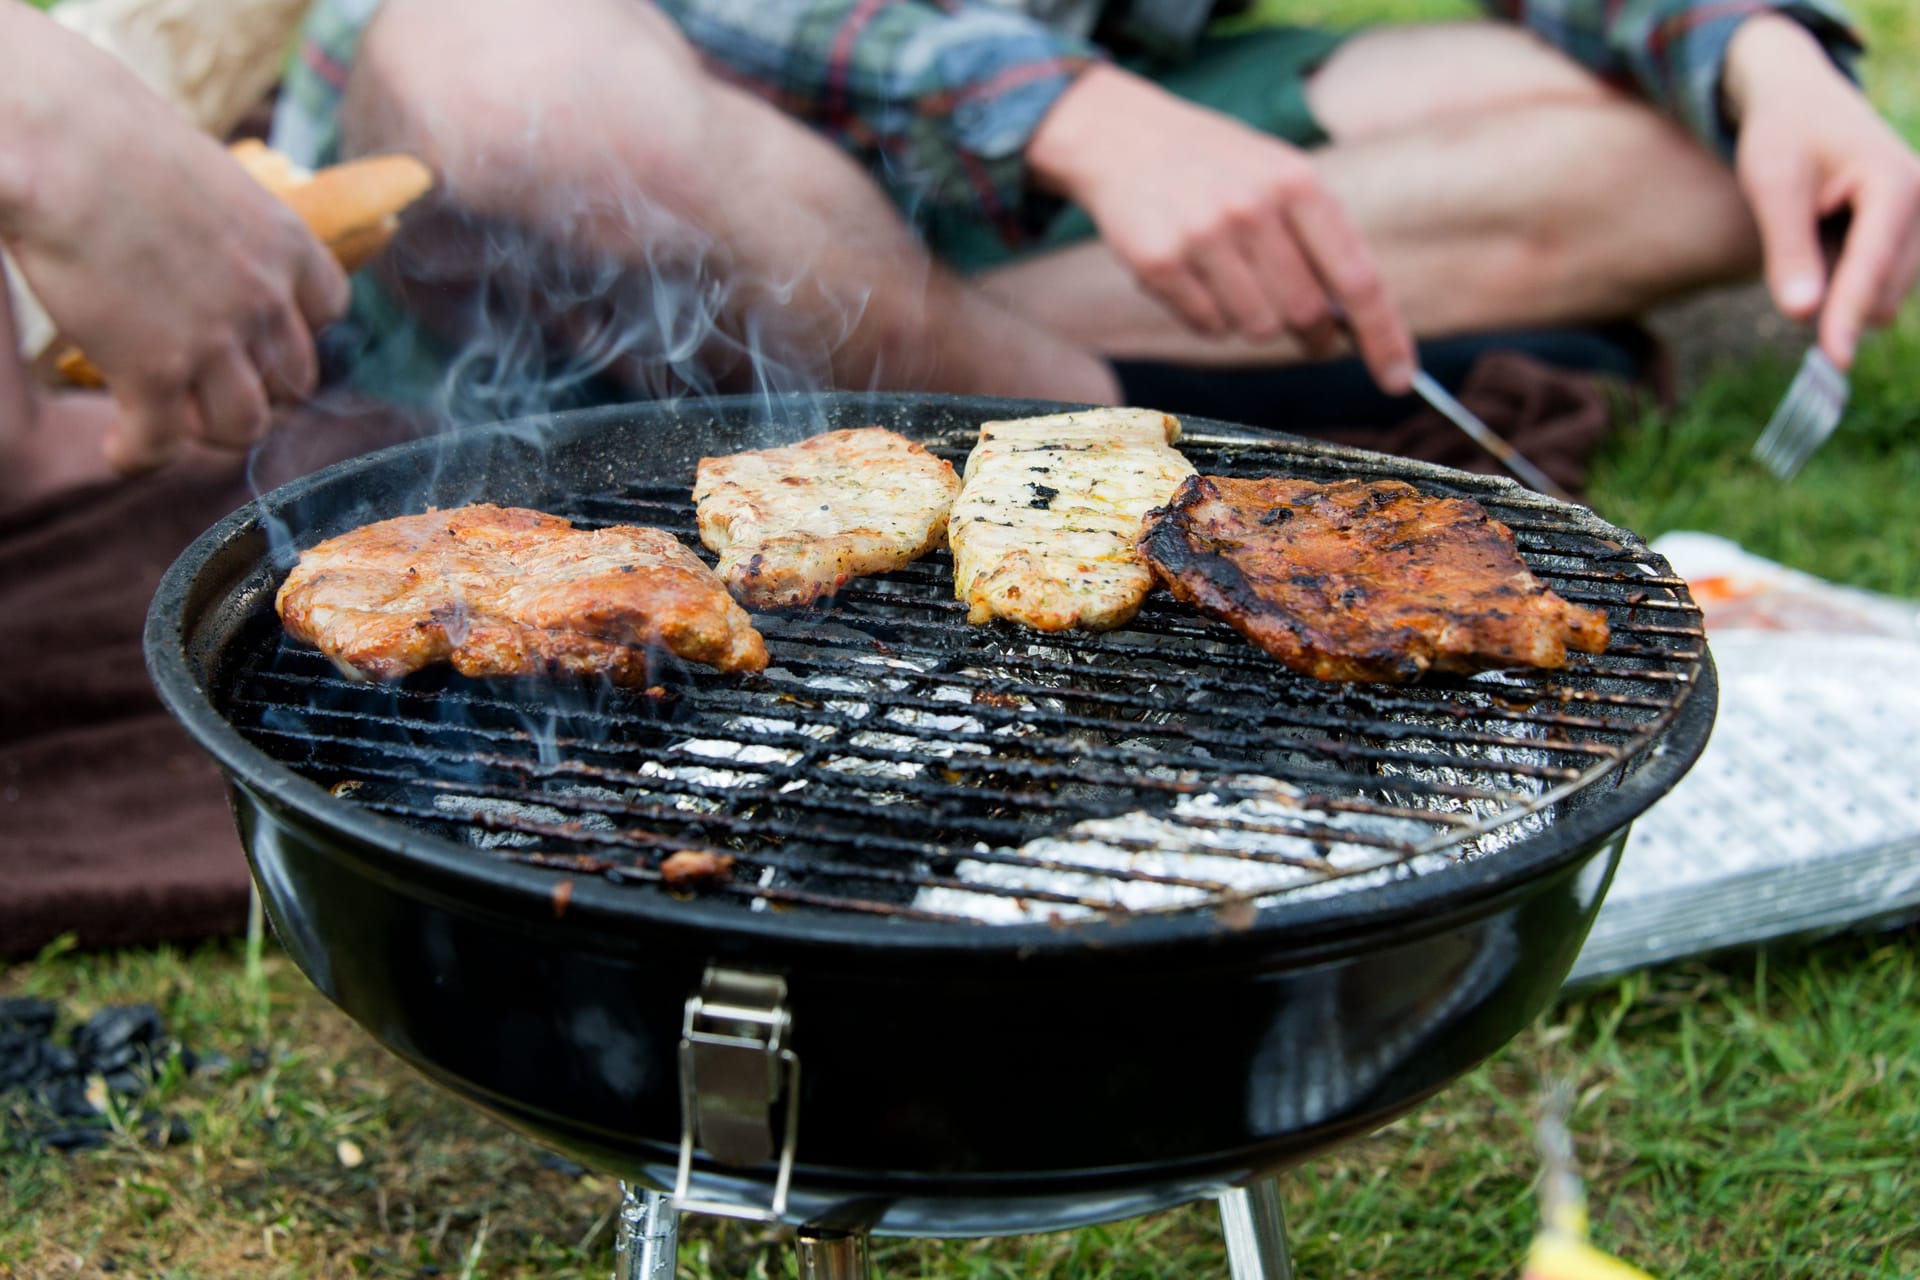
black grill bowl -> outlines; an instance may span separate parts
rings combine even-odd
[[[903,900],[826,877],[818,897],[754,903],[750,883],[678,897],[648,878],[654,836],[640,817],[531,823],[510,843],[473,839],[492,825],[405,799],[409,787],[550,778],[557,742],[602,733],[594,759],[670,739],[706,698],[772,697],[728,678],[681,673],[666,712],[611,693],[420,676],[398,691],[348,688],[279,636],[271,600],[293,550],[372,519],[479,500],[528,505],[605,523],[609,502],[649,486],[683,504],[698,456],[876,422],[957,452],[980,422],[1059,406],[940,397],[832,396],[621,407],[485,428],[365,456],[282,487],[224,520],[190,547],[164,579],[147,622],[147,661],[163,700],[226,770],[246,853],[278,938],[316,987],[389,1049],[483,1111],[590,1165],[659,1187],[671,1186],[682,1125],[678,1049],[685,1007],[710,965],[782,975],[801,1069],[790,1221],[927,1236],[1016,1233],[1125,1217],[1193,1199],[1299,1161],[1401,1114],[1500,1048],[1553,998],[1595,914],[1631,821],[1678,780],[1704,747],[1715,709],[1714,677],[1685,588],[1632,536],[1501,481],[1190,420],[1195,463],[1390,477],[1481,499],[1516,528],[1538,527],[1565,582],[1600,593],[1625,653],[1517,690],[1502,706],[1538,707],[1555,741],[1592,728],[1586,768],[1551,771],[1511,837],[1461,860],[1338,893],[1213,898],[1199,907],[986,926],[903,910]],[[1395,770],[1396,738],[1372,724],[1340,730],[1344,693],[1288,676],[1230,636],[1161,602],[1129,633],[1069,640],[1075,654],[1152,654],[1154,643],[1204,645],[1196,679],[1213,670],[1265,687],[1258,716],[1301,716],[1302,751],[1331,753],[1326,792]],[[935,798],[810,812],[817,841],[790,839],[786,858],[829,846],[836,867],[864,856],[884,888],[890,850],[921,841]],[[1080,814],[1047,768],[1029,808],[1005,800],[1006,778],[981,807],[1042,834],[1080,816],[1114,813],[1110,785]],[[723,1169],[702,1152],[692,1164],[699,1195],[752,1208],[770,1202],[774,1168]],[[868,623],[857,605],[767,624],[770,646],[801,663],[837,619]],[[875,647],[985,644],[992,633],[916,622],[872,626]],[[1484,704],[1477,682],[1443,681],[1390,695],[1412,705]],[[541,735],[473,738],[472,716],[504,709]],[[943,569],[921,564],[902,579],[930,601],[951,590]],[[418,722],[428,706],[465,708],[446,734]],[[727,829],[764,852],[751,816]],[[501,739],[527,760],[489,763]],[[938,858],[908,878],[952,874]],[[340,725],[372,725],[364,746]]]

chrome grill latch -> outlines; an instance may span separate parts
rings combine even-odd
[[[676,1208],[761,1221],[775,1221],[784,1216],[797,1139],[799,1058],[786,1044],[792,1032],[784,977],[711,966],[705,971],[699,992],[687,1001],[679,1050],[682,1133],[674,1197]],[[770,1209],[691,1197],[691,1164],[696,1147],[717,1163],[737,1167],[759,1166],[778,1156],[778,1169]],[[784,1120],[776,1127],[776,1110],[784,1111]]]

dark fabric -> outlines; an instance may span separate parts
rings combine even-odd
[[[0,667],[13,676],[0,684],[0,955],[20,955],[71,931],[85,947],[201,937],[238,929],[244,920],[248,875],[219,777],[211,762],[163,710],[148,681],[140,644],[146,611],[161,574],[194,538],[253,494],[324,464],[413,433],[416,424],[364,403],[335,400],[289,415],[255,457],[253,481],[241,461],[202,455],[138,480],[69,492],[0,514]]]

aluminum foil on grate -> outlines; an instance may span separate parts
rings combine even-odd
[[[1258,904],[1279,895],[1308,896],[1352,891],[1488,853],[1540,830],[1551,818],[1542,811],[1512,817],[1516,796],[1489,797],[1473,786],[1479,769],[1544,763],[1545,754],[1523,746],[1463,743],[1445,716],[1432,721],[1433,739],[1407,731],[1397,740],[1410,754],[1458,761],[1458,767],[1385,760],[1374,767],[1384,796],[1402,782],[1440,785],[1424,793],[1431,811],[1411,811],[1383,801],[1332,799],[1276,777],[1224,772],[1201,781],[1194,773],[1157,763],[1151,726],[1178,718],[1171,708],[1087,734],[1087,741],[1137,760],[1137,777],[1186,788],[1166,809],[1089,818],[1010,847],[977,842],[939,881],[919,888],[909,904],[914,911],[995,924],[1082,919],[1112,911],[1167,911],[1222,901]],[[920,778],[945,759],[990,757],[1039,731],[1030,723],[974,715],[977,685],[938,684],[915,706],[896,705],[914,682],[942,666],[933,658],[856,655],[839,672],[800,674],[776,667],[767,676],[838,718],[838,723],[760,713],[734,715],[641,764],[626,788],[571,781],[547,791],[555,804],[452,792],[435,797],[435,809],[472,824],[466,838],[478,847],[511,850],[540,848],[544,833],[564,827],[584,838],[620,829],[612,814],[629,805],[661,804],[692,816],[725,812],[728,792],[767,785],[769,770],[800,764],[807,752],[767,740],[811,739],[825,749],[810,762],[820,778],[856,778],[877,811],[910,799],[883,784]],[[998,706],[1057,713],[1061,699],[1030,693],[1004,695]],[[962,673],[988,685],[1033,677],[979,662]],[[757,889],[792,882],[793,871],[769,865],[750,873]],[[813,777],[800,775],[774,788],[781,797],[815,786]],[[1541,794],[1545,783],[1515,774],[1507,783]],[[1403,730],[1422,727],[1418,713],[1400,714]],[[1511,681],[1491,673],[1477,680],[1493,689]],[[1538,729],[1519,724],[1513,738],[1538,737]],[[1046,645],[1026,644],[1023,655],[1049,654]],[[1062,680],[1061,698],[1073,697],[1071,680]]]
[[[1089,900],[1115,911],[1161,911],[1201,905],[1225,896],[1257,906],[1282,895],[1296,899],[1362,890],[1401,876],[1431,873],[1461,859],[1486,855],[1545,829],[1552,815],[1544,808],[1498,824],[1501,806],[1483,799],[1462,800],[1457,808],[1491,827],[1464,840],[1450,829],[1438,835],[1429,819],[1326,806],[1304,789],[1277,779],[1241,775],[1219,779],[1222,788],[1243,794],[1231,799],[1210,792],[1180,797],[1164,815],[1141,811],[1077,822],[1062,832],[1023,843],[1015,860],[961,861],[954,876],[991,891],[942,886],[923,889],[913,904],[919,909],[995,923],[1028,923],[1085,918],[1101,913],[1097,906],[1060,902],[1054,894]],[[1410,745],[1444,748],[1504,763],[1541,763],[1545,754],[1530,749],[1408,740]],[[1470,776],[1462,768],[1387,764],[1380,775],[1459,785]],[[1530,778],[1526,782],[1538,795],[1545,786]]]

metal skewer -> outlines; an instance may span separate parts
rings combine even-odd
[[[1415,364],[1411,390],[1502,463],[1510,472],[1536,491],[1564,502],[1578,504],[1576,500],[1515,448],[1497,434],[1421,367]],[[1341,304],[1336,299],[1332,304],[1332,316],[1354,346],[1358,345],[1350,320]]]
[[[1417,368],[1413,377],[1413,391],[1502,463],[1512,473],[1535,490],[1564,502],[1577,501],[1534,464],[1500,437],[1425,371]]]

